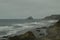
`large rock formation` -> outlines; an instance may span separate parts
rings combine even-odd
[[[33,20],[33,17],[31,16],[26,19],[28,20]]]
[[[36,40],[36,39],[33,33],[29,31],[29,32],[26,33],[22,35],[11,37],[7,38],[10,40]]]
[[[56,24],[48,29],[48,35],[39,39],[43,40],[60,40],[60,19]]]

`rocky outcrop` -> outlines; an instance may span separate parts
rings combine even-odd
[[[28,32],[22,35],[11,37],[7,38],[10,40],[36,40],[36,39],[32,32],[28,31],[30,32]]]
[[[39,39],[43,40],[60,40],[60,19],[56,24],[48,29],[48,35]]]
[[[60,15],[50,15],[52,16],[48,16],[43,19],[51,20],[49,19],[57,20],[55,19],[59,20],[60,19]]]
[[[31,16],[26,19],[28,20],[33,20],[33,17]]]

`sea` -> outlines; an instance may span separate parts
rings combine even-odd
[[[28,31],[35,28],[40,27],[47,26],[48,28],[51,24],[52,25],[58,21],[59,20],[44,20],[36,19],[32,20],[20,19],[0,19],[0,40],[2,40],[4,36],[12,36],[13,34],[13,36],[18,34],[19,31],[20,34],[19,35],[24,33],[25,30]],[[23,32],[22,33],[22,31],[23,31]],[[5,39],[4,38],[4,40],[5,40]]]

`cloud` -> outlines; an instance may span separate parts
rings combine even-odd
[[[60,7],[59,3],[60,5],[60,0],[0,0],[0,7],[1,5],[0,10],[0,18],[22,18],[30,16],[32,16],[36,18],[39,18],[44,17],[48,15],[60,13],[59,9],[60,11]]]

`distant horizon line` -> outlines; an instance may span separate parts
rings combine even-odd
[[[0,18],[0,19],[27,19],[28,17],[24,17],[24,18]],[[35,18],[32,16],[33,19],[42,19],[48,16],[48,15],[44,17],[40,17],[40,18]],[[49,16],[53,16],[53,15],[60,15],[60,14],[52,14],[52,15],[49,15]],[[30,16],[29,16],[30,17]]]

